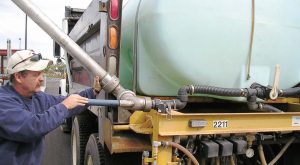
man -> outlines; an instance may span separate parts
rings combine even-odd
[[[10,75],[10,82],[0,88],[0,164],[7,165],[38,165],[41,163],[41,159],[44,137],[49,132],[58,127],[63,121],[66,118],[79,113],[83,111],[88,100],[87,98],[95,98],[95,92],[92,88],[83,91],[78,94],[73,94],[67,97],[59,96],[52,96],[40,91],[40,88],[44,82],[43,71],[48,65],[50,61],[42,59],[41,55],[29,50],[23,50],[15,53],[9,58],[7,68]]]

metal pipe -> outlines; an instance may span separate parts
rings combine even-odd
[[[162,145],[162,143],[158,141],[153,141],[152,147],[152,151],[153,165],[157,165],[158,153],[158,147]]]
[[[9,39],[7,39],[7,59],[12,55],[11,44],[11,40]]]
[[[99,76],[101,81],[101,85],[106,92],[114,94],[119,100],[129,100],[134,104],[128,109],[137,110],[150,110],[153,106],[152,101],[150,97],[136,97],[135,93],[129,90],[125,90],[119,83],[118,78],[110,76],[103,68],[99,65],[80,47],[66,34],[59,28],[39,9],[32,3],[28,0],[11,0],[22,10],[38,25],[62,47],[69,52],[71,56],[75,58],[88,70],[95,76]]]
[[[88,103],[86,104],[90,105],[105,106],[110,106],[115,107],[120,106],[120,104],[119,100],[108,100],[92,99],[88,99]]]
[[[70,63],[67,53],[68,52],[64,49],[63,57],[64,55],[64,57],[67,70],[67,76],[69,77],[67,77],[69,88],[72,88],[73,86],[71,73],[70,68]],[[62,20],[63,30],[66,33],[64,34],[68,34],[69,30],[68,24],[68,20],[69,19],[65,18]]]
[[[11,45],[11,40],[9,39],[7,39],[7,49],[6,60],[8,60],[12,54]],[[6,66],[8,65],[4,66],[4,58],[5,57],[1,56],[1,74],[8,73],[6,72],[8,71],[4,72],[4,67],[8,67]]]
[[[234,155],[230,156],[230,165],[236,165],[234,157]]]
[[[260,157],[261,163],[263,165],[267,165],[267,164],[264,153],[262,144],[261,143],[258,147],[259,159]]]
[[[25,40],[25,49],[27,49],[27,18],[28,18],[26,13],[25,18],[25,38],[24,36]]]
[[[285,152],[288,148],[293,142],[294,141],[296,140],[296,137],[291,137],[289,140],[281,150],[271,162],[267,164],[266,161],[262,145],[261,143],[258,147],[259,156],[261,161],[261,163],[263,165],[274,165],[280,158]]]
[[[281,150],[276,156],[268,165],[274,165],[280,158],[285,152],[288,148],[293,142],[294,141],[296,140],[296,137],[291,137],[289,140]]]
[[[221,165],[220,161],[220,157],[215,157],[215,165]]]
[[[128,100],[105,100],[101,99],[103,100],[99,99],[88,99],[88,103],[87,104],[91,106],[91,105],[100,106],[110,106],[115,107],[119,106],[124,107],[131,107],[133,106],[133,102]]]

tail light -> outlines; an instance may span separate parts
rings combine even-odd
[[[113,21],[114,20],[118,19],[119,15],[118,7],[119,9],[118,5],[119,6],[118,0],[111,0],[110,7],[110,17]]]
[[[118,31],[116,27],[115,26],[111,26],[109,29],[109,47],[112,49],[116,49],[118,46]]]

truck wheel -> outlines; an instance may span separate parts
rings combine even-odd
[[[99,143],[96,132],[95,134],[91,134],[87,143],[87,144],[85,152],[85,158],[84,165],[133,165],[140,165],[142,161],[142,154],[140,153],[124,153],[112,154],[112,156],[106,146],[103,147],[101,143]]]
[[[141,153],[120,153],[111,155],[105,145],[105,147],[104,147],[98,142],[96,134],[92,134],[89,139],[88,143],[87,144],[85,155],[85,160],[84,165],[133,165],[140,165],[142,161],[142,157]]]
[[[84,164],[84,160],[85,148],[89,137],[91,133],[93,133],[97,131],[97,128],[94,128],[93,123],[90,118],[88,114],[82,114],[80,115],[75,117],[73,122],[71,134],[71,145],[72,151],[71,149],[72,155],[72,164],[75,165],[82,165]]]
[[[85,152],[85,160],[84,165],[105,165],[105,160],[103,147],[102,147],[101,143],[99,143],[97,138],[97,134],[91,134],[87,143],[86,149]]]

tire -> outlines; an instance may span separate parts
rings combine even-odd
[[[85,158],[84,165],[141,165],[142,161],[142,154],[140,153],[126,153],[110,154],[109,151],[106,146],[103,147],[99,142],[97,136],[97,134],[91,134],[86,147]]]
[[[82,114],[78,116],[75,117],[73,122],[71,134],[71,147],[72,161],[72,165],[83,165],[84,163],[84,157],[86,145],[88,141],[90,134],[97,132],[97,128],[94,125],[91,119],[91,117],[87,112],[86,114]]]
[[[87,143],[86,149],[85,152],[85,160],[84,165],[105,165],[105,161],[104,150],[102,146],[99,142],[97,136],[97,134],[91,134]]]

